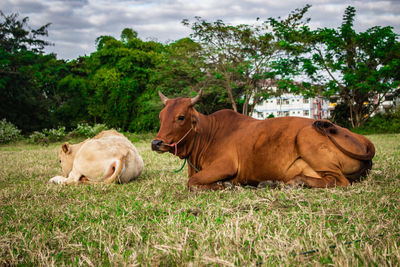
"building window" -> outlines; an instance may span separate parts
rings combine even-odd
[[[309,103],[309,99],[307,98],[303,98],[303,102],[304,104],[308,104]]]
[[[309,116],[309,110],[304,110],[303,112],[303,116]]]
[[[289,113],[289,111],[284,111],[284,116],[290,116]]]
[[[281,99],[277,99],[277,105],[280,105],[281,103]]]

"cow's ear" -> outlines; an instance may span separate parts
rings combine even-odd
[[[71,153],[71,145],[67,142],[65,142],[62,146],[62,148],[63,152],[67,154]]]
[[[199,129],[199,127],[200,121],[198,116],[194,114],[193,114],[191,118],[192,129],[193,128],[197,133]]]

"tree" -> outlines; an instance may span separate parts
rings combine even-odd
[[[222,81],[207,73],[207,63],[201,52],[202,46],[189,38],[184,38],[171,43],[164,48],[162,55],[163,57],[155,72],[152,81],[155,87],[154,94],[155,100],[159,103],[158,89],[170,97],[195,96],[200,88],[203,92],[202,97],[203,101],[198,104],[199,111],[206,114],[210,114],[221,109],[230,107],[230,103],[225,90],[224,90]]]
[[[121,36],[121,41],[125,43],[127,43],[131,40],[132,40],[136,39],[138,34],[137,33],[137,32],[129,28],[126,28],[122,31]]]
[[[312,31],[307,27],[295,30],[278,23],[274,25],[277,33],[281,36],[282,40],[291,44],[298,44],[304,49],[296,58],[299,62],[301,73],[309,78],[311,83],[322,85],[315,88],[326,97],[334,96],[339,97],[348,110],[350,121],[352,127],[359,127],[375,112],[387,95],[391,93],[399,86],[400,60],[400,47],[398,39],[399,35],[393,32],[393,28],[376,26],[359,33],[352,29],[356,12],[354,7],[348,6],[345,11],[342,24],[338,29],[324,28]]]
[[[89,72],[87,65],[88,57],[80,57],[65,64],[65,75],[61,76],[58,81],[56,93],[54,99],[54,115],[58,124],[62,125],[68,128],[73,128],[77,126],[77,124],[85,122],[88,123],[93,121],[93,117],[88,112],[89,99],[92,97],[88,92],[89,80],[88,78]]]
[[[196,21],[190,24],[188,20],[182,20],[183,24],[191,27],[193,33],[191,37],[198,41],[203,48],[201,51],[203,56],[207,59],[208,67],[208,72],[222,81],[230,101],[233,110],[238,112],[238,106],[241,99],[243,105],[242,112],[247,115],[249,101],[257,87],[257,80],[261,78],[266,62],[270,59],[273,53],[269,41],[271,40],[270,35],[262,33],[262,29],[259,27],[244,25],[233,26],[225,24],[222,20],[218,20],[212,23],[198,17],[196,17]]]
[[[51,126],[55,123],[52,113],[53,99],[58,80],[58,75],[63,75],[63,66],[64,62],[56,60],[55,55],[43,55],[43,48],[50,43],[39,38],[43,36],[47,36],[47,30],[50,24],[47,24],[36,29],[31,29],[28,24],[29,19],[26,17],[20,20],[18,18],[18,14],[6,15],[0,11],[0,118],[5,118],[16,125],[25,132],[27,132]]]
[[[158,64],[161,58],[160,54],[163,48],[162,44],[151,41],[145,42],[138,38],[136,32],[131,29],[123,29],[120,41],[111,36],[101,36],[96,39],[97,47],[97,51],[91,54],[87,61],[87,67],[89,71],[88,95],[91,96],[88,102],[88,112],[95,121],[105,123],[109,126],[131,131],[150,130],[139,127],[151,127],[150,124],[144,124],[139,123],[141,117],[137,115],[140,113],[139,107],[143,105],[141,96],[149,90],[149,84],[155,68]]]
[[[201,52],[206,59],[208,64],[208,72],[223,82],[233,109],[247,115],[252,113],[250,106],[254,106],[268,96],[271,91],[271,87],[266,87],[264,81],[270,79],[274,79],[280,74],[280,70],[275,68],[277,60],[280,58],[282,49],[272,33],[269,29],[269,21],[259,22],[253,25],[242,24],[235,26],[225,24],[221,19],[211,23],[199,17],[196,17],[196,22],[190,23],[187,19],[182,21],[183,25],[190,26],[193,32],[192,37],[200,43],[203,48]],[[299,22],[308,7],[303,10],[297,10],[294,16],[285,21],[288,26],[292,26]]]
[[[18,14],[12,14],[8,16],[1,11],[0,12],[0,16],[2,20],[0,24],[0,45],[1,49],[7,53],[11,54],[15,54],[22,51],[31,51],[35,53],[42,53],[45,46],[52,44],[47,41],[38,38],[39,36],[48,36],[48,27],[50,26],[50,22],[36,29],[30,29],[28,24],[29,18],[25,16],[22,20],[18,20]]]

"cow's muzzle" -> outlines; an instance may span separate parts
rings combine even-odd
[[[157,139],[151,141],[151,146],[153,151],[161,152],[161,150],[160,149],[163,143],[163,141],[161,140],[155,140]]]

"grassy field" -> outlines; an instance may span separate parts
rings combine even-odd
[[[156,154],[150,150],[151,135],[130,136],[145,161],[145,170],[141,177],[127,185],[115,185],[58,186],[46,184],[50,178],[62,173],[56,158],[61,142],[45,147],[21,143],[0,146],[0,265],[97,265],[228,266],[250,266],[345,265],[400,266],[400,134],[394,135],[374,135],[368,137],[375,143],[377,152],[372,171],[365,181],[346,188],[322,189],[289,189],[285,188],[263,189],[236,187],[232,190],[213,192],[188,192],[186,188],[187,178],[186,168],[176,175],[172,172],[183,164],[171,154]]]

